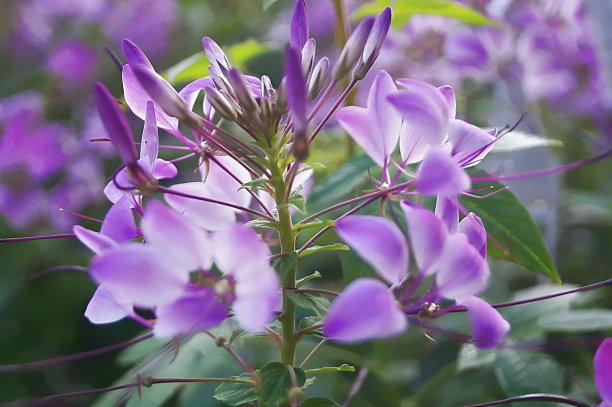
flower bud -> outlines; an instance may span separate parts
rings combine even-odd
[[[228,73],[228,80],[230,84],[243,111],[247,113],[255,113],[255,114],[259,111],[259,107],[248,89],[240,72],[237,68],[231,68]]]
[[[391,9],[387,6],[376,19],[373,25],[363,50],[361,58],[353,73],[353,78],[360,80],[364,78],[378,56],[385,40],[391,23]]]
[[[225,54],[215,41],[208,37],[204,37],[202,40],[203,47],[206,55],[210,63],[220,68],[222,67],[224,72],[225,71],[229,70],[231,66]]]
[[[313,100],[317,97],[321,90],[327,78],[329,71],[329,59],[326,57],[322,57],[319,61],[315,67],[309,80],[308,85],[308,91],[307,93],[309,100]]]
[[[370,32],[374,23],[374,16],[368,16],[357,26],[348,39],[332,71],[332,76],[334,80],[338,80],[348,73],[362,53]]]
[[[128,39],[123,39],[122,43],[122,47],[124,55],[129,65],[133,66],[136,65],[142,65],[154,71],[154,69],[151,63],[141,49]]]
[[[270,79],[267,75],[263,75],[261,78],[261,98],[273,98],[275,94],[275,91],[273,87]]]
[[[290,45],[296,49],[302,49],[307,40],[309,34],[308,27],[308,22],[306,10],[306,5],[304,0],[297,0],[295,5],[291,23]]]
[[[237,119],[237,113],[233,106],[223,94],[215,88],[207,86],[204,88],[206,97],[210,103],[219,114],[225,119],[229,121],[235,122]]]
[[[191,127],[201,127],[203,119],[198,116],[189,110],[186,102],[166,80],[155,72],[142,65],[136,65],[131,67],[134,74],[141,85],[152,99],[156,103],[170,116],[175,117],[184,122]]]
[[[117,105],[116,100],[102,83],[98,82],[95,86],[94,91],[94,95],[96,106],[103,124],[113,144],[117,150],[123,162],[129,166],[137,161],[136,150],[134,144],[133,136],[125,116]]]
[[[312,69],[314,63],[314,59],[316,51],[316,41],[311,37],[305,44],[301,52],[301,62],[302,70],[304,77],[308,77]]]
[[[285,82],[287,93],[287,101],[293,120],[294,127],[298,133],[304,130],[306,123],[306,88],[303,74],[297,51],[291,47],[288,47],[286,53],[285,76]]]

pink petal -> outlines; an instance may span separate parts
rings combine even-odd
[[[141,165],[147,172],[152,172],[156,160],[158,155],[159,144],[158,131],[154,103],[148,100],[146,108],[146,114],[141,142],[140,155],[142,160]]]
[[[268,264],[270,253],[269,248],[253,229],[243,225],[235,224],[228,228],[217,232],[213,234],[213,241],[212,245],[214,248],[213,254],[215,263],[221,271],[227,274],[233,274],[244,265],[246,258],[249,263],[258,265],[263,264]]]
[[[439,147],[430,149],[430,150],[420,166],[417,173],[416,180],[417,187],[422,194],[429,195],[456,195],[469,189],[471,185],[470,178],[457,162]]]
[[[175,177],[178,173],[176,166],[172,163],[162,159],[157,158],[155,161],[152,173],[155,178],[159,180],[160,179],[171,179]]]
[[[482,349],[489,349],[497,346],[507,335],[510,330],[510,325],[501,315],[498,311],[485,301],[477,297],[471,296],[465,303],[468,309],[468,315],[472,328],[473,338],[476,345]]]
[[[449,120],[454,120],[456,116],[456,100],[454,91],[452,87],[448,85],[445,85],[437,88],[442,95],[445,99],[447,103],[449,115]]]
[[[441,255],[438,265],[438,270],[436,274],[436,281],[440,295],[448,299],[453,299],[459,301],[480,292],[486,288],[490,272],[486,261],[480,254],[468,241],[466,235],[457,233],[448,237]]]
[[[127,197],[123,196],[113,204],[103,221],[100,233],[111,238],[116,242],[121,243],[129,241],[135,238],[137,234],[137,229],[134,220],[132,210],[128,201]]]
[[[376,143],[382,145],[385,160],[395,150],[400,134],[400,130],[402,123],[402,119],[398,111],[394,109],[388,100],[388,96],[392,95],[397,93],[397,89],[390,75],[382,69],[376,77],[369,92],[367,106],[373,135],[372,136]]]
[[[439,195],[437,196],[435,212],[438,217],[446,227],[448,232],[452,234],[452,233],[456,233],[459,221],[458,204],[456,196]]]
[[[183,270],[174,268],[174,266],[166,256],[160,255],[158,249],[145,245],[133,243],[129,243],[122,246],[115,247],[104,251],[93,259],[90,268],[91,275],[95,281],[104,286],[113,297],[132,302],[137,306],[154,307],[172,301],[181,295],[185,286],[189,281],[189,277]]]
[[[595,355],[594,360],[595,383],[599,393],[605,403],[612,405],[612,338],[606,338],[600,345]]]
[[[240,325],[247,331],[253,333],[259,333],[264,331],[266,326],[274,319],[275,311],[281,306],[281,289],[280,282],[275,270],[269,265],[266,258],[265,262],[258,263],[243,262],[242,266],[235,270],[234,276],[236,281],[235,290],[236,299],[233,305],[234,313]]]
[[[452,146],[451,154],[462,167],[469,167],[478,164],[488,153],[492,148],[495,140],[495,136],[488,132],[476,126],[460,120],[452,120],[449,125],[449,129],[448,133],[450,142]]]
[[[356,143],[360,145],[376,164],[382,167],[384,164],[385,156],[384,145],[370,127],[370,115],[367,108],[353,106],[341,108],[336,114],[336,118],[340,124]]]
[[[443,225],[436,215],[427,209],[412,203],[404,201],[401,207],[404,213],[408,226],[411,245],[419,270],[426,275],[432,275],[435,271],[435,264],[438,260],[443,249],[447,233]]]
[[[85,228],[79,225],[75,225],[73,228],[73,232],[80,241],[91,250],[96,254],[100,253],[104,250],[116,246],[117,244],[113,239],[109,237],[99,233]]]
[[[159,252],[163,252],[174,265],[188,273],[195,270],[206,270],[212,266],[212,255],[208,237],[204,231],[190,223],[188,218],[180,214],[159,202],[153,200],[146,210],[142,223],[143,233],[148,243],[155,246]]]
[[[156,322],[153,329],[154,336],[164,338],[183,335],[198,331],[204,331],[219,324],[227,318],[227,308],[225,304],[215,296],[214,290],[193,287],[185,292],[183,295],[171,302],[163,305],[156,309]]]
[[[84,315],[91,323],[98,324],[104,324],[118,321],[131,314],[133,306],[130,302],[117,300],[112,295],[104,286],[100,285],[95,292],[88,304]]]
[[[165,194],[164,197],[167,203],[173,208],[188,218],[196,224],[206,230],[211,231],[223,229],[235,222],[235,215],[237,211],[230,207],[171,194]],[[218,199],[212,195],[202,182],[183,183],[174,185],[170,189],[183,193],[196,196]]]
[[[372,279],[361,278],[354,281],[333,301],[323,323],[323,332],[325,336],[337,342],[350,343],[362,342],[368,340],[395,336],[406,330],[407,324],[405,317],[398,307],[395,299],[382,282]]]
[[[406,241],[402,232],[393,222],[388,219],[376,216],[358,215],[352,215],[337,222],[336,229],[339,236],[343,240],[374,268],[379,275],[392,285],[400,284],[408,276],[409,256]]]
[[[403,121],[401,128],[399,141],[400,145],[400,152],[402,161],[408,164],[420,162],[424,159],[428,151],[432,145],[440,145],[436,142],[432,144],[430,139],[407,121]]]
[[[248,207],[252,199],[250,194],[244,189],[239,189],[241,184],[232,177],[216,163],[210,161],[207,175],[205,172],[205,166],[201,166],[204,184],[209,196],[216,199],[232,203],[239,206]],[[217,159],[220,163],[243,183],[251,181],[252,179],[248,171],[229,156],[218,156]]]
[[[462,233],[466,235],[469,243],[480,253],[483,258],[486,258],[487,244],[487,234],[481,219],[475,213],[470,213],[458,224],[458,232]]]

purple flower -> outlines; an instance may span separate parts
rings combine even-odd
[[[595,355],[594,360],[595,383],[598,391],[603,400],[599,407],[612,407],[612,338],[606,338],[600,345]]]
[[[68,86],[77,86],[88,79],[94,71],[97,54],[95,50],[77,40],[62,44],[52,51],[48,59],[47,64],[48,68],[53,75],[59,76],[64,79],[64,84]]]
[[[472,327],[473,337],[476,346],[482,349],[489,349],[498,345],[507,335],[510,330],[510,324],[489,304],[483,300],[477,297],[471,296],[463,303],[467,306],[469,319]]]
[[[306,5],[304,0],[297,0],[295,6],[293,16],[291,22],[291,27],[290,46],[297,50],[301,50],[309,37],[308,26],[308,19],[306,9]]]

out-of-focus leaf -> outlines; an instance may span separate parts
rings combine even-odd
[[[336,244],[332,244],[323,246],[312,246],[304,250],[300,255],[300,257],[303,257],[312,254],[327,251],[338,251],[336,250],[346,251],[350,250],[348,246],[343,244],[337,243]]]
[[[291,269],[296,267],[298,262],[298,256],[296,251],[290,252],[288,256],[282,257],[276,258],[278,259],[273,260],[272,265],[278,273],[281,278]]]
[[[612,328],[612,311],[603,309],[592,309],[588,310],[576,310],[565,312],[557,312],[542,316],[538,321],[538,327],[546,331],[571,332],[584,332],[604,330]]]
[[[301,407],[340,407],[340,405],[329,399],[325,398],[312,398],[305,400],[301,403]]]
[[[501,386],[505,393],[509,396],[515,396],[530,393],[561,393],[563,389],[563,370],[562,366],[546,354],[515,350],[510,348],[499,350],[496,375]]]
[[[459,353],[457,361],[457,370],[460,372],[465,370],[490,366],[496,361],[497,356],[495,351],[491,350],[482,350],[472,344],[463,344]]]
[[[306,276],[296,281],[296,287],[298,288],[302,286],[312,279],[321,278],[322,274],[318,271],[315,270],[312,274]]]
[[[338,253],[338,255],[341,262],[344,279],[347,284],[358,278],[365,277],[375,278],[376,274],[372,268],[353,251],[345,251]]]
[[[237,383],[223,383],[214,390],[214,397],[218,400],[230,406],[239,406],[257,401],[256,391],[255,387]],[[243,380],[252,380],[252,377],[248,373],[245,373],[233,378]]]
[[[287,400],[289,388],[291,387],[291,375],[287,368],[280,362],[271,362],[262,367],[260,371],[260,375],[262,383],[258,391],[258,395],[263,407],[276,407],[281,402]],[[302,386],[305,381],[305,375],[303,370],[299,368],[294,368],[298,386]]]
[[[329,300],[321,295],[317,295],[306,293],[297,293],[290,290],[285,291],[289,297],[295,302],[297,306],[302,308],[309,309],[315,312],[320,318],[324,317],[330,305]]]
[[[198,79],[208,76],[208,67],[210,64],[204,52],[203,51],[195,54],[181,61],[168,69],[165,74],[168,81],[172,84],[191,82]]]
[[[355,12],[354,17],[359,19],[368,15],[379,14],[386,6],[391,6],[393,10],[392,24],[397,29],[401,28],[413,15],[420,14],[435,15],[453,18],[463,22],[472,26],[483,26],[481,25],[493,26],[497,24],[480,13],[472,9],[452,1],[446,0],[403,0],[399,1],[383,0],[377,0],[372,3],[369,3],[362,6]]]
[[[264,11],[268,9],[270,7],[279,0],[262,0],[262,6]]]
[[[532,271],[547,276],[557,283],[561,283],[561,280],[549,254],[539,230],[527,210],[515,196],[508,190],[504,190],[490,197],[483,199],[477,199],[461,196],[460,201],[466,210],[476,213],[482,220],[488,234],[495,242],[490,239],[487,246],[489,256],[510,261],[523,266]],[[503,188],[502,183],[488,182],[484,184],[477,184],[472,187],[476,188],[492,186],[495,191]]]
[[[228,56],[232,61],[234,66],[238,67],[241,71],[246,71],[246,65],[248,61],[267,51],[270,51],[270,48],[263,45],[251,38],[250,40],[232,45],[229,49]]]
[[[305,374],[312,375],[323,373],[340,372],[355,372],[355,367],[351,365],[345,364],[343,364],[340,366],[325,367],[305,370]]]
[[[563,205],[569,216],[564,219],[564,225],[582,225],[586,224],[591,225],[596,225],[600,227],[607,226],[612,226],[612,202],[607,194],[595,193],[575,190],[573,191],[566,191],[563,196]]]
[[[528,149],[538,147],[559,147],[564,144],[560,141],[545,138],[532,134],[515,130],[504,135],[495,142],[492,149],[493,152],[507,152]]]

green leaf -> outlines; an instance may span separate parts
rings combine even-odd
[[[271,49],[261,44],[254,39],[250,39],[244,42],[235,44],[230,47],[228,53],[228,57],[233,61],[233,65],[237,67],[243,71],[246,71],[246,66],[249,60],[253,59],[261,54],[270,50]]]
[[[321,278],[322,276],[320,272],[315,270],[312,274],[306,276],[296,281],[296,288],[298,288],[302,286],[312,279]]]
[[[305,206],[306,200],[304,196],[300,194],[296,194],[289,197],[289,205],[292,206],[297,209],[300,213],[304,213],[306,212],[306,208]]]
[[[497,352],[490,350],[482,350],[471,344],[463,344],[459,353],[457,361],[457,371],[459,372],[470,369],[487,367],[493,364],[497,358]]]
[[[341,264],[345,283],[349,283],[358,278],[365,277],[375,278],[376,274],[375,271],[353,251],[345,251],[338,254]]]
[[[538,321],[538,327],[546,331],[569,332],[587,332],[604,330],[612,328],[612,311],[603,309],[591,309],[587,310],[575,310],[563,312],[552,313],[541,317]]]
[[[190,82],[208,76],[208,67],[210,64],[204,52],[203,51],[195,54],[181,61],[168,69],[165,74],[166,77],[169,82],[174,85],[180,83]]]
[[[324,398],[318,397],[316,398],[312,398],[305,400],[301,403],[301,407],[340,407],[340,405],[331,400],[327,398]]]
[[[322,323],[322,319],[320,317],[316,316],[308,316],[301,319],[299,324],[299,328],[300,330],[308,328]],[[321,335],[317,335],[315,336],[319,336]],[[310,331],[313,332],[315,331]]]
[[[501,386],[505,393],[509,396],[516,396],[529,393],[561,393],[563,390],[564,375],[562,366],[546,354],[515,350],[510,348],[499,351],[498,357],[498,361],[496,369],[496,375]]]
[[[346,245],[338,243],[335,244],[333,244],[321,246],[312,246],[304,250],[300,255],[300,257],[302,257],[315,253],[327,251],[334,251],[336,250],[347,251],[351,249]]]
[[[330,305],[330,301],[325,297],[321,295],[317,295],[308,293],[297,293],[288,289],[286,293],[296,304],[299,307],[312,310],[322,319],[325,315]]]
[[[259,190],[264,189],[266,188],[262,185],[270,181],[267,177],[261,177],[254,180],[245,183],[241,185],[238,189],[239,190],[248,188],[252,190]]]
[[[275,3],[279,0],[262,0],[262,6],[264,11],[265,11]]]
[[[504,135],[495,142],[491,151],[494,152],[508,152],[528,149],[538,147],[556,147],[564,145],[561,141],[544,138],[540,136],[515,130]]]
[[[287,368],[280,362],[271,362],[262,367],[260,371],[260,377],[262,382],[261,386],[258,390],[258,397],[262,407],[276,407],[282,402],[287,400],[289,388],[291,387],[291,375]],[[299,368],[294,368],[298,386],[302,386],[305,381],[305,375],[303,370]]]
[[[313,375],[322,373],[339,372],[355,372],[355,367],[351,365],[345,364],[340,365],[342,366],[332,367],[326,367],[304,370],[305,374],[309,375]]]
[[[487,232],[502,248],[498,247],[490,238],[488,244],[488,254],[492,257],[510,261],[523,266],[534,272],[545,275],[560,284],[561,280],[554,266],[550,255],[539,231],[528,211],[512,193],[506,189],[492,196],[482,199],[478,199],[466,197],[461,197],[460,202],[466,210],[476,213],[482,220]],[[494,182],[488,182],[484,184],[474,184],[474,189],[492,186],[494,191],[504,188],[502,184]]]
[[[218,400],[230,406],[239,406],[257,401],[256,390],[254,386],[248,386],[243,384],[233,383],[223,383],[215,389],[213,396]],[[232,378],[244,380],[251,380],[252,378],[247,372]]]
[[[246,225],[253,228],[261,228],[272,229],[276,229],[277,223],[276,221],[272,221],[265,219],[259,218],[255,218],[257,219],[250,220]]]
[[[323,227],[330,226],[335,226],[335,221],[331,219],[324,219],[320,220],[315,220],[307,223],[294,225],[294,230],[301,230],[305,229],[312,228],[322,229]]]
[[[387,0],[366,4],[361,7],[355,12],[354,17],[358,19],[362,18],[368,15],[379,14],[386,6],[391,6],[393,10],[392,24],[397,30],[406,24],[413,15],[420,14],[435,15],[453,18],[473,26],[485,25],[492,26],[498,25],[496,23],[480,13],[472,9],[452,1],[446,0],[402,0],[394,2]]]
[[[287,272],[298,265],[298,256],[297,251],[293,251],[287,255],[289,256],[280,257],[272,261],[272,265],[278,273],[281,279],[282,279]]]

